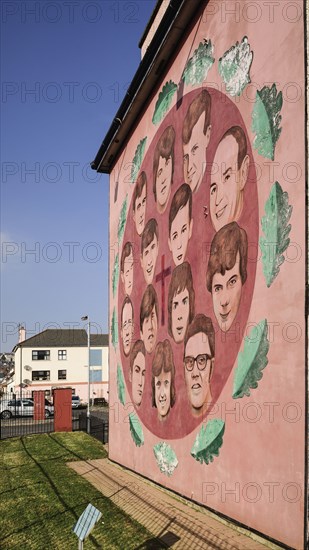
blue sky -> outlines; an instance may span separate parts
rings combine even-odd
[[[47,328],[85,327],[80,317],[88,313],[93,324],[92,332],[108,332],[108,175],[97,175],[88,165],[93,160],[140,62],[138,43],[155,6],[156,0],[45,1],[14,1],[1,2],[1,216],[0,220],[1,240],[1,352],[10,351],[18,340],[17,323],[25,324],[28,337]]]

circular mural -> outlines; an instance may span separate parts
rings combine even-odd
[[[258,245],[258,203],[256,173],[248,134],[238,108],[227,96],[212,88],[200,88],[186,95],[165,117],[146,152],[136,181],[125,227],[121,255],[118,300],[119,342],[123,374],[132,404],[142,423],[159,438],[174,439],[187,435],[207,416],[218,399],[233,367],[245,332],[254,288]]]

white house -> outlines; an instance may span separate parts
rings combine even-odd
[[[15,373],[7,387],[7,391],[19,393],[21,388],[25,391],[44,390],[47,397],[52,395],[53,388],[68,387],[72,388],[72,393],[80,396],[84,402],[88,402],[88,357],[87,332],[83,329],[48,329],[27,339],[23,339],[25,335],[20,330],[20,340],[13,350],[15,354]],[[90,334],[90,398],[108,398],[108,334]]]

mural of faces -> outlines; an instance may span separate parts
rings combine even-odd
[[[142,172],[137,180],[136,185],[133,196],[133,218],[135,225],[138,236],[142,234],[145,225],[146,213],[147,191],[147,181],[145,172]]]
[[[156,220],[152,219],[147,222],[147,223],[142,234],[141,247],[141,264],[145,280],[147,284],[151,284],[153,280],[155,269],[158,253],[158,226]]]
[[[130,352],[133,335],[134,331],[134,327],[133,308],[131,300],[127,296],[123,305],[121,319],[121,334],[123,346],[123,351],[126,357]]]
[[[192,194],[190,188],[187,184],[183,184],[174,195],[171,206],[169,220],[169,234],[168,243],[175,265],[179,265],[184,262],[189,240],[191,238],[193,225],[192,214]]]
[[[127,242],[124,247],[122,252],[121,261],[121,278],[124,288],[125,292],[129,297],[131,293],[133,288],[133,249],[131,243]]]
[[[138,340],[134,345],[131,352],[130,359],[130,365],[129,378],[132,385],[132,399],[134,404],[139,407],[142,401],[143,394],[145,381],[145,374],[146,370],[145,359],[145,347],[142,341]]]
[[[172,350],[171,346],[168,340],[163,341],[165,342],[159,342],[156,347],[155,353],[152,365],[152,379],[153,405],[158,409],[158,415],[161,420],[167,415],[170,409],[174,405],[175,399],[175,391],[174,387],[175,369]]]
[[[200,414],[205,406],[211,402],[211,393],[210,382],[212,374],[214,362],[214,351],[211,347],[211,340],[214,340],[214,333],[211,320],[200,313],[195,318],[189,328],[186,337],[184,352],[184,372],[188,398],[191,405],[193,414]]]
[[[249,167],[249,158],[247,154],[247,147],[245,134],[240,127],[232,127],[223,137],[217,148],[215,155],[211,174],[210,197],[210,212],[212,223],[216,231],[220,229],[225,225],[233,221],[237,221],[242,211],[243,205],[243,192],[247,179]],[[239,155],[241,160],[238,159]]]
[[[113,284],[119,268],[118,299],[117,313],[112,316],[112,326],[119,327],[120,358],[125,384],[142,425],[163,440],[181,437],[195,429],[217,400],[237,358],[240,344],[232,336],[234,330],[241,330],[247,321],[254,287],[255,270],[253,261],[249,263],[247,284],[247,239],[257,242],[256,232],[259,225],[258,210],[250,206],[257,203],[256,175],[253,163],[249,165],[252,152],[241,114],[233,101],[217,90],[204,88],[191,90],[163,116],[158,127],[152,130],[153,140],[147,142],[147,128],[137,134],[128,149],[128,160],[136,158],[139,166],[138,176],[133,188],[129,185],[122,192],[122,203],[116,206],[123,216],[122,250],[120,264],[114,263]],[[113,234],[119,234],[119,221],[114,219]],[[112,287],[112,300],[117,300],[116,291]],[[131,193],[132,197],[127,216],[127,202]],[[215,331],[219,336],[215,342]]]
[[[245,231],[239,227],[236,222],[232,222],[221,229],[215,236],[211,245],[211,249],[206,278],[208,289],[212,295],[214,313],[221,330],[227,332],[230,328],[237,314],[240,303],[243,284],[247,276],[247,237]]]
[[[210,121],[211,99],[207,90],[203,90],[193,101],[189,107],[188,111],[184,120],[183,133],[183,162],[184,180],[190,187],[193,193],[197,191],[202,181],[206,167],[206,150],[209,143],[211,131]]]

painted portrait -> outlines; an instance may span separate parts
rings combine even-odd
[[[189,262],[184,262],[184,263],[176,267],[173,271],[169,287],[168,298],[168,331],[170,336],[174,339],[175,343],[179,343],[183,342],[187,328],[193,319],[195,307],[195,294],[193,284],[193,280],[191,268]]]
[[[191,411],[193,415],[198,416],[205,412],[212,401],[211,388],[211,380],[213,373],[215,357],[215,335],[213,325],[211,319],[203,314],[198,314],[189,326],[185,336],[184,345],[184,356],[183,360],[185,381],[186,385],[188,399],[191,406]]]
[[[179,188],[174,195],[172,201],[169,213],[169,230],[168,243],[175,265],[180,265],[185,260],[189,239],[191,238],[193,226],[192,211],[192,192],[190,186],[184,182]]]
[[[193,193],[199,189],[206,169],[206,150],[209,143],[211,132],[210,118],[211,112],[211,96],[207,90],[203,89],[199,95],[193,100],[188,109],[184,119],[182,135],[183,147],[183,166],[184,180],[190,187]]]
[[[152,353],[155,347],[157,338],[158,324],[158,312],[159,308],[157,295],[153,285],[149,284],[147,287],[143,295],[140,308],[140,329],[141,339],[144,343],[147,353]]]
[[[167,339],[162,342],[159,342],[156,347],[152,364],[152,405],[157,408],[159,420],[163,420],[167,416],[171,408],[174,406],[176,398],[175,391],[175,368],[172,349],[170,343]]]
[[[216,150],[211,171],[210,196],[210,212],[213,228],[217,231],[227,224],[234,221],[238,221],[243,209],[244,197],[244,188],[247,182],[249,167],[249,157],[247,153],[247,140],[243,129],[239,126],[234,126],[227,130],[221,139]]]
[[[132,397],[133,402],[136,407],[140,406],[142,401],[144,389],[145,381],[146,365],[145,358],[146,352],[144,342],[138,339],[134,344],[131,351],[130,356],[129,379],[131,383]]]
[[[240,303],[243,286],[247,278],[247,261],[248,247],[247,236],[245,230],[239,227],[235,221],[221,228],[215,235],[212,242],[206,276],[206,286],[212,297],[214,313],[221,330],[226,332],[230,329],[237,314]]]
[[[141,235],[145,225],[146,214],[147,194],[147,179],[146,174],[143,170],[139,175],[136,182],[134,190],[132,199],[133,209],[133,218],[135,225],[136,231],[139,236]]]
[[[170,125],[165,129],[158,142],[154,151],[153,168],[153,190],[158,212],[162,214],[166,209],[171,193],[171,187],[173,182],[174,166],[174,154],[175,132],[174,128]]]
[[[131,242],[126,242],[123,248],[121,256],[120,268],[120,272],[121,278],[123,285],[125,294],[130,295],[132,291],[133,287],[133,266],[134,262],[133,255],[133,247]]]

